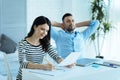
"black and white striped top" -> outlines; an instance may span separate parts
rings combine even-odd
[[[54,51],[54,47],[53,49],[51,45],[50,44],[48,49],[47,52],[43,51],[42,46],[41,45],[37,46],[32,45],[28,42],[26,40],[22,40],[19,44],[19,56],[20,68],[19,72],[18,73],[17,80],[23,80],[21,79],[22,77],[22,70],[20,69],[24,68],[27,68],[27,64],[30,62],[42,64],[44,58],[46,54],[49,54],[57,63],[57,61],[60,57],[57,55],[55,49]]]

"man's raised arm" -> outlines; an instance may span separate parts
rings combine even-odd
[[[82,21],[84,22],[79,22],[75,24],[76,28],[79,27],[84,27],[89,26],[89,25],[91,21]],[[51,24],[52,26],[59,27],[63,29],[64,29],[64,27],[63,23],[55,22],[57,21],[52,21]]]
[[[89,25],[91,21],[83,21],[85,22],[80,22],[75,24],[76,27],[84,27],[89,26]]]
[[[52,20],[51,25],[57,27],[62,27],[62,23],[56,22],[57,21],[53,21]]]

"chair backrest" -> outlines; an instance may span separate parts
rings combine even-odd
[[[7,58],[6,53],[4,53],[4,61],[7,73],[7,80],[12,80],[12,76],[9,65]]]

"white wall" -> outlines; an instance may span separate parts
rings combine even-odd
[[[72,7],[72,12],[74,15],[77,22],[86,20],[90,20],[90,0],[72,0],[73,8]]]
[[[103,54],[106,59],[111,59],[115,60],[120,61],[120,48],[119,50],[120,44],[120,14],[119,16],[120,12],[120,9],[119,0],[111,0],[110,6],[109,17],[110,20],[113,26],[113,28],[112,28],[110,33],[108,34],[106,39],[105,42],[102,52],[102,56]]]

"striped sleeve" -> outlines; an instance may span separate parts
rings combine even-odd
[[[56,50],[51,46],[53,45],[49,45],[48,52],[48,53],[50,56],[51,57],[58,63],[58,59],[61,58],[57,53]]]
[[[26,50],[27,50],[25,45],[24,42],[25,41],[21,41],[19,44],[19,59],[20,67],[23,68],[27,68],[28,61],[27,63],[26,59]]]

